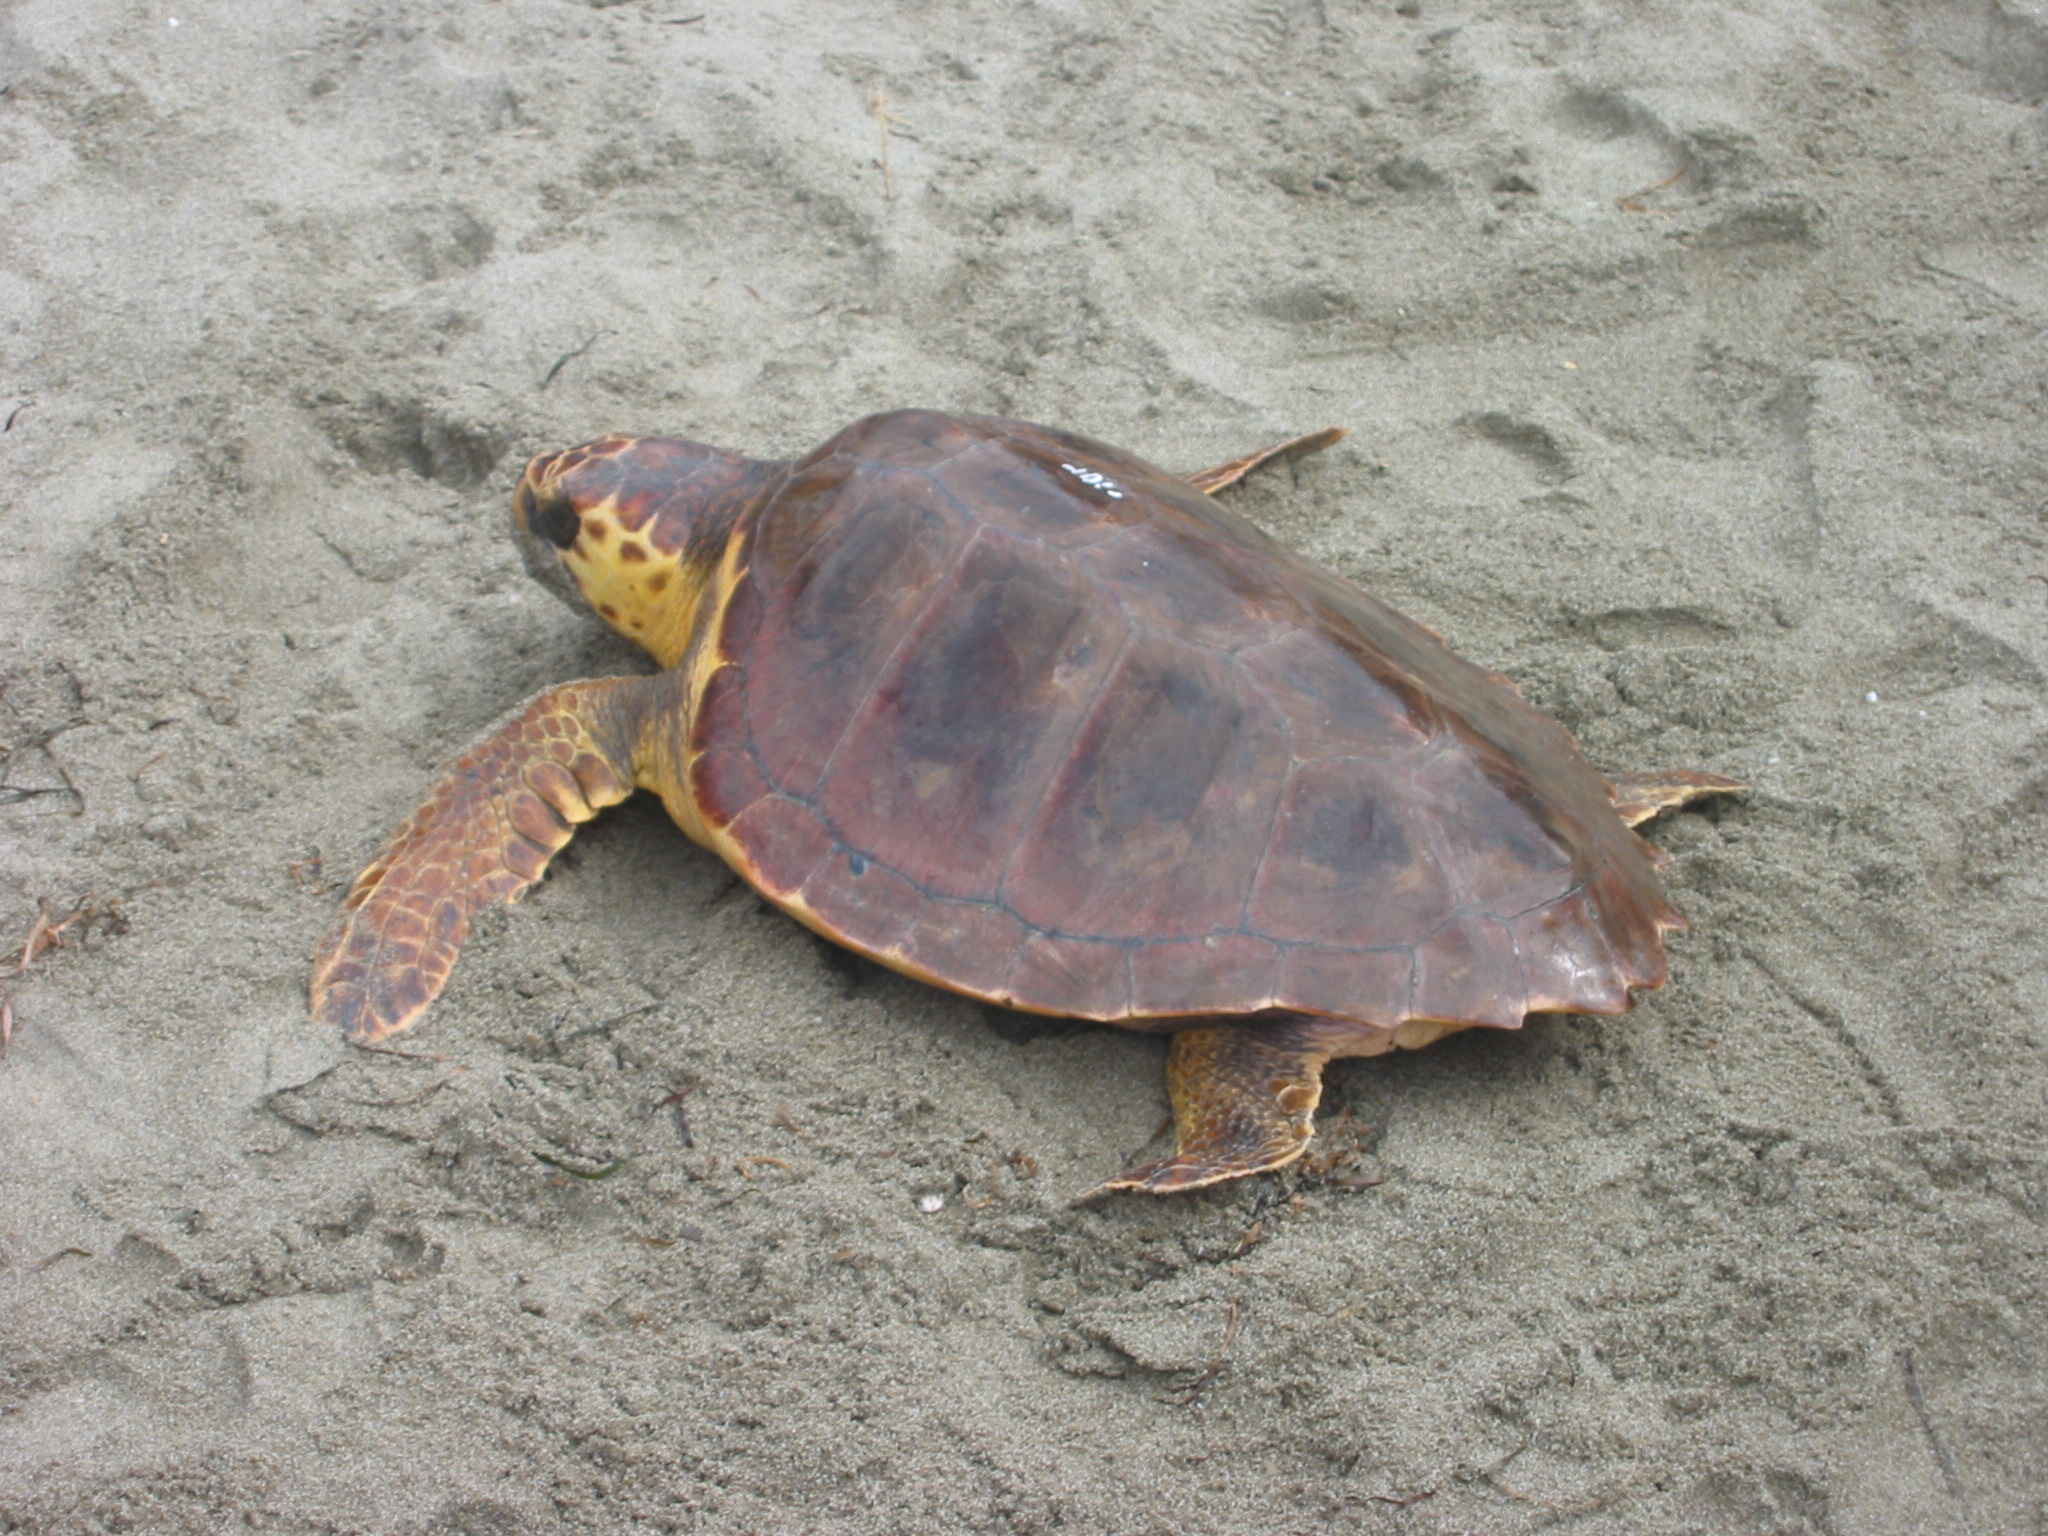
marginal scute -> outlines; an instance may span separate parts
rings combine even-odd
[[[704,752],[690,767],[690,789],[702,818],[714,827],[726,827],[772,791],[751,753],[742,745],[721,745]]]
[[[1284,950],[1277,1004],[1309,1012],[1387,1024],[1409,1017],[1413,988],[1414,954],[1408,949],[1368,950],[1297,944]]]
[[[1273,996],[1278,986],[1282,951],[1273,940],[1254,933],[1224,933],[1197,939],[1180,939],[1134,946],[1131,954],[1132,1012],[1138,1016],[1170,1016],[1183,1013],[1243,1011],[1248,1002]]]
[[[1099,1011],[1114,1019],[1129,1014],[1128,948],[1120,943],[1038,933],[1024,940],[1008,988],[1019,1003],[1045,1011],[1085,1016]]]
[[[737,844],[747,850],[752,861],[751,876],[766,894],[786,899],[796,897],[819,864],[833,852],[832,840],[811,809],[788,795],[770,794],[749,807],[727,829]]]
[[[814,916],[850,943],[871,952],[886,951],[900,937],[925,903],[923,891],[899,874],[835,846],[805,883],[799,897]]]
[[[1589,905],[1602,915],[1600,930],[1615,954],[1617,964],[1627,986],[1653,989],[1664,984],[1667,964],[1662,939],[1663,932],[1685,927],[1684,919],[1659,896],[1654,902],[1643,902],[1625,873],[1611,865],[1599,870],[1586,884]]]
[[[745,671],[739,664],[718,667],[709,677],[697,702],[691,726],[691,744],[696,751],[703,751],[722,745],[744,746],[750,740],[746,708]]]
[[[1483,918],[1465,918],[1449,923],[1414,949],[1414,988],[1408,1009],[1412,1016],[1468,1022],[1502,1028],[1518,1028],[1529,1008],[1521,987],[1521,971],[1514,944],[1505,926]]]
[[[914,469],[932,469],[988,438],[983,420],[928,410],[913,409],[877,414],[852,424],[811,457],[841,453],[864,465],[882,463]]]
[[[1507,929],[1516,949],[1525,1001],[1529,1012],[1555,1011],[1569,1006],[1586,1013],[1616,1013],[1628,1005],[1628,990],[1606,935],[1584,892],[1575,892],[1559,900],[1520,914],[1508,920]]]
[[[1011,970],[1028,931],[1015,915],[989,902],[972,902],[929,898],[904,937],[896,957],[912,968],[957,989],[985,997],[995,997]]]
[[[762,601],[758,584],[748,576],[741,576],[727,604],[717,640],[722,658],[730,660],[746,654],[758,633],[761,625]]]

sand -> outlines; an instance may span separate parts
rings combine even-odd
[[[2048,629],[2048,13],[2037,0],[945,3],[502,0],[14,0],[0,24],[0,948],[88,908],[0,997],[0,1530],[191,1532],[2018,1532],[2048,1531],[2048,1023],[2043,1023]],[[1187,470],[1334,421],[1352,437],[1237,494],[1246,513],[1513,677],[1609,770],[1687,764],[1748,780],[1748,798],[1658,825],[1686,934],[1668,986],[1621,1020],[1546,1020],[1333,1070],[1321,1127],[1338,1166],[1168,1201],[1066,1202],[1147,1142],[1165,1108],[1159,1040],[1006,1016],[839,955],[765,906],[641,802],[585,830],[532,899],[486,920],[408,1056],[345,1051],[306,1021],[306,959],[347,881],[455,751],[533,689],[647,663],[529,581],[505,532],[505,500],[526,455],[614,430],[670,431],[760,455],[795,454],[866,412],[916,403],[1069,426]]]

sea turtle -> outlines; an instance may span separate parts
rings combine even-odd
[[[820,934],[910,976],[1001,1006],[1168,1034],[1174,1152],[1100,1188],[1178,1191],[1284,1166],[1306,1150],[1327,1060],[1417,1046],[1473,1025],[1515,1029],[1531,1011],[1615,1014],[1666,978],[1663,933],[1685,926],[1655,877],[1662,856],[1629,829],[1664,808],[1741,785],[1688,770],[1605,778],[1505,678],[1458,658],[1436,634],[1284,548],[1210,497],[1264,461],[1334,442],[1334,429],[1182,478],[1086,437],[1016,421],[908,409],[862,419],[795,462],[762,462],[675,438],[613,436],[531,461],[514,495],[513,514],[535,573],[580,594],[661,664],[659,673],[569,683],[538,694],[467,751],[358,878],[314,962],[312,1012],[364,1043],[409,1026],[441,990],[476,911],[532,885],[578,824],[642,787],[767,899]]]

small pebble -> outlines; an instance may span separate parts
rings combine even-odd
[[[945,1206],[945,1196],[934,1193],[920,1197],[918,1203],[919,1209],[926,1214],[933,1214],[938,1212]]]
[[[1879,694],[1875,691],[1866,692],[1865,699],[1865,703],[1874,704],[1879,702]]]

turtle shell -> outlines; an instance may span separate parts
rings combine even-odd
[[[1435,634],[1283,547],[1178,477],[1086,438],[1014,421],[904,411],[861,420],[800,461],[743,516],[685,669],[694,680],[685,779],[700,832],[766,895],[821,933],[908,974],[1008,1007],[1126,1024],[1293,1009],[1394,1029],[1411,1020],[1514,1027],[1531,1011],[1618,1012],[1664,977],[1662,931],[1683,925],[1660,891],[1650,849],[1626,827],[1568,734],[1499,676],[1456,657]]]

